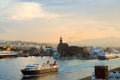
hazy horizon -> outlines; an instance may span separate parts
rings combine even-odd
[[[119,8],[120,10],[119,0],[1,0],[0,3],[0,40],[19,40],[24,41],[39,42],[58,43],[60,37],[63,37],[64,42],[73,42],[85,40],[96,39],[102,39],[111,37],[120,38],[120,24],[119,22],[120,18],[119,14],[120,14]]]

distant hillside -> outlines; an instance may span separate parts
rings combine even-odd
[[[0,42],[5,42],[5,40],[0,40]]]
[[[70,42],[69,45],[83,46],[95,46],[108,47],[120,47],[120,38],[116,38],[113,37],[109,38],[97,39],[85,40],[74,42]]]

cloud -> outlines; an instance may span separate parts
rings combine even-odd
[[[13,2],[13,1],[7,0],[9,2],[5,2],[4,0],[4,6],[3,4],[4,8],[4,9],[3,11],[2,7],[0,11],[2,12],[0,15],[2,18],[7,19],[5,18],[12,20],[10,19],[15,20],[26,20],[38,18],[43,18],[47,19],[56,18],[63,16],[64,15],[61,15],[54,13],[51,12],[51,13],[44,10],[43,9],[42,4],[35,2],[20,2],[14,1],[14,2],[13,6],[12,4],[11,6],[11,2]]]
[[[5,33],[6,31],[4,29],[0,28],[0,33]]]
[[[2,38],[5,39],[29,40],[38,41],[39,39],[40,43],[42,41],[49,42],[50,40],[54,42],[58,41],[59,37],[63,35],[64,41],[75,41],[87,39],[101,38],[106,37],[113,37],[111,36],[119,37],[120,31],[120,27],[119,19],[120,21],[119,13],[120,15],[119,9],[119,5],[113,4],[109,2],[108,4],[107,1],[109,0],[106,0],[104,3],[104,0],[99,1],[93,0],[50,0],[27,0],[25,3],[25,0],[24,0],[21,2],[17,0],[0,0],[0,36],[2,35],[1,39]],[[66,16],[61,14],[71,14]],[[6,19],[3,21],[1,20]],[[91,2],[94,1],[96,2]]]
[[[18,5],[15,5],[17,6],[13,8],[12,11],[16,11],[11,15],[11,19],[16,20],[32,19],[35,18],[49,18],[47,19],[51,18],[55,18],[60,16],[61,15],[46,12],[42,9],[42,5],[38,3],[30,2],[23,2],[19,3]]]

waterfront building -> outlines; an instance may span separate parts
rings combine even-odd
[[[60,55],[60,57],[75,57],[73,56],[80,57],[85,57],[88,52],[87,48],[85,47],[71,46],[70,47],[67,43],[63,43],[62,37],[60,37],[60,39],[57,49]],[[85,55],[85,53],[86,53],[86,54]]]
[[[60,39],[57,49],[60,54],[60,57],[64,56],[65,57],[68,52],[68,47],[69,47],[67,43],[63,43],[62,38],[61,36]]]

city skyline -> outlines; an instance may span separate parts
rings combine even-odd
[[[19,40],[26,41],[39,42],[43,42],[54,43],[59,42],[59,38],[62,37],[65,42],[73,42],[83,40],[95,39],[106,38],[115,37],[120,38],[120,24],[119,22],[120,18],[119,14],[120,14],[119,8],[120,8],[119,2],[120,2],[119,0],[1,0],[0,3],[0,39],[3,40]]]

